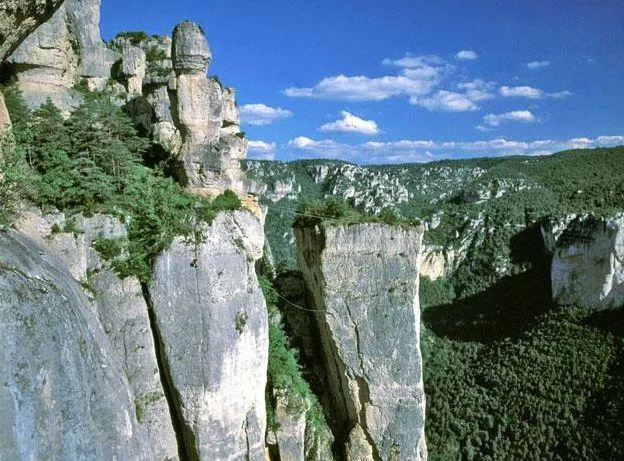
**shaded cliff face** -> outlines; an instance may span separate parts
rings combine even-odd
[[[0,400],[3,409],[0,415],[0,451],[6,459],[48,459],[53,460],[76,459],[155,459],[151,444],[136,417],[130,386],[121,361],[83,291],[61,262],[23,234],[11,231],[0,233],[0,323],[2,330],[0,345]]]
[[[610,218],[596,218],[589,216],[579,217],[569,222],[556,240],[551,269],[552,297],[555,303],[561,305],[571,305],[598,310],[624,307],[624,214],[620,213]]]
[[[254,263],[261,255],[264,242],[261,222],[247,211],[219,215],[210,227],[205,228],[205,242],[195,245],[178,238],[155,262],[154,278],[148,289],[166,364],[168,384],[172,389],[183,427],[185,450],[190,459],[212,460],[245,459],[260,461],[264,459],[264,435],[266,424],[264,396],[266,383],[268,352],[268,326],[265,302],[256,277]]]
[[[422,229],[404,229],[377,224],[321,226],[295,229],[298,264],[317,310],[316,319],[320,333],[336,425],[345,432],[342,436],[347,460],[382,459],[424,460],[427,456],[424,434],[425,400],[419,339],[420,329],[420,312],[418,298],[418,280]]]

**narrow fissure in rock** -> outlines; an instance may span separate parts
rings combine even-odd
[[[164,350],[164,344],[156,320],[151,297],[148,287],[144,282],[141,285],[143,296],[147,306],[151,332],[153,336],[155,351],[161,384],[166,398],[177,442],[180,461],[199,461],[199,454],[196,448],[195,437],[192,431],[185,423],[180,411],[180,401],[179,394],[173,383],[168,362]]]

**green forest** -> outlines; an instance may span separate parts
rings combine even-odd
[[[367,217],[353,200],[337,198],[331,193],[341,190],[339,174],[319,180],[317,165],[331,165],[339,171],[347,163],[334,161],[252,162],[247,167],[254,176],[267,182],[293,177],[295,194],[274,201],[266,200],[268,214],[266,231],[278,269],[293,268],[292,247],[284,240],[292,223],[309,224],[321,219],[346,225],[371,220],[398,222],[429,220],[436,213],[443,215],[439,226],[424,233],[425,243],[442,246],[453,245],[472,219],[490,231],[470,239],[465,260],[448,278],[433,281],[421,276],[420,295],[422,314],[421,344],[424,364],[424,382],[427,399],[426,435],[430,461],[479,460],[611,460],[624,459],[624,310],[594,313],[571,306],[565,309],[552,305],[550,289],[550,255],[541,239],[540,228],[571,214],[590,213],[597,217],[624,211],[624,147],[566,151],[547,157],[516,157],[437,162],[428,164],[358,167],[365,172],[349,182],[367,195],[366,174],[400,179],[412,193],[410,200],[391,207],[380,206],[379,216]],[[426,179],[430,187],[424,192],[417,187]]]

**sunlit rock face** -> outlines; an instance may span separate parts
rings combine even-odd
[[[624,305],[624,214],[619,213],[609,218],[597,218],[589,216],[583,216],[570,221],[557,239],[552,262],[551,275],[553,301],[560,305],[585,307],[598,310],[620,308]]]
[[[12,460],[127,459],[147,461],[157,459],[145,427],[138,421],[132,389],[124,366],[88,297],[62,261],[24,234],[11,230],[0,234],[0,345],[0,451],[3,459]]]
[[[268,360],[268,321],[265,303],[255,272],[254,262],[261,257],[264,240],[262,224],[251,212],[220,213],[212,224],[204,228],[205,240],[197,245],[179,238],[155,261],[153,282],[148,286],[155,317],[155,324],[162,342],[168,377],[181,419],[185,449],[189,458],[209,461],[239,459],[263,461],[266,420],[264,403]]]
[[[13,65],[14,72],[26,103],[32,108],[36,108],[50,98],[55,105],[65,112],[79,105],[82,99],[78,92],[72,91],[72,87],[83,80],[92,89],[102,89],[108,84],[112,66],[120,57],[118,53],[108,48],[101,39],[99,26],[100,10],[100,0],[67,0],[48,21],[41,25],[23,41],[7,61]]]
[[[422,362],[420,350],[420,313],[418,289],[422,227],[407,229],[371,223],[355,225],[317,225],[295,229],[298,265],[303,274],[306,287],[313,300],[327,375],[327,386],[332,392],[333,417],[342,432],[341,436],[348,459],[356,460],[395,459],[400,460],[426,460],[427,454],[424,433],[425,399],[422,377]]]

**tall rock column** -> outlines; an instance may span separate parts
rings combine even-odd
[[[424,433],[425,399],[422,376],[422,363],[420,349],[420,315],[418,288],[422,228],[405,229],[370,223],[357,225],[335,225],[323,224],[295,229],[298,265],[303,274],[306,287],[313,300],[328,377],[327,387],[331,390],[336,428],[344,431],[336,437],[343,440],[346,460],[426,460],[427,454]]]
[[[265,397],[268,357],[268,319],[263,295],[256,276],[254,262],[261,257],[264,240],[262,223],[247,210],[232,213],[220,213],[210,226],[203,227],[204,241],[195,245],[179,237],[155,262],[153,280],[149,289],[161,349],[166,362],[169,385],[175,395],[177,416],[184,434],[184,450],[188,459],[212,461],[241,459],[264,461],[264,437],[266,425]]]
[[[232,104],[234,96],[232,92],[224,90],[216,78],[206,78],[206,73],[212,59],[212,55],[202,29],[196,24],[186,21],[179,24],[174,28],[172,47],[172,61],[175,74],[175,89],[172,100],[173,118],[182,136],[183,143],[180,154],[189,186],[195,189],[203,189],[209,193],[216,194],[228,188],[240,193],[243,191],[244,178],[239,165],[240,160],[245,158],[247,150],[247,143],[240,133],[234,134],[222,129],[235,124],[238,119]]]

